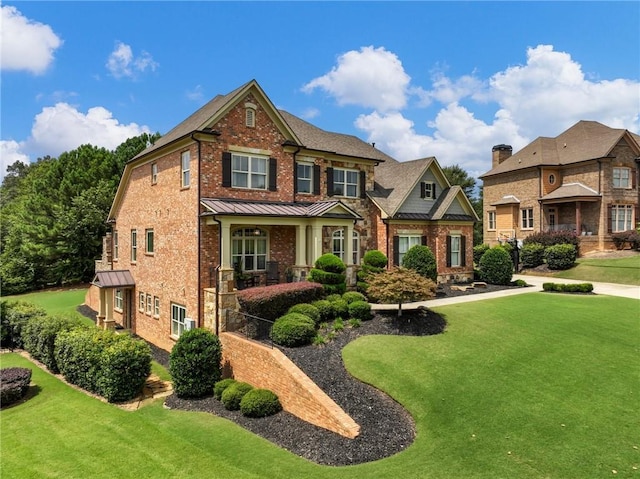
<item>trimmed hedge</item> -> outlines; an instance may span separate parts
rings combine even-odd
[[[248,314],[266,319],[272,321],[285,314],[293,306],[300,303],[311,303],[324,297],[325,293],[322,285],[312,282],[297,282],[293,283],[285,283],[269,286],[251,288],[237,292],[237,298],[243,311]]]
[[[490,249],[490,246],[487,244],[480,244],[473,247],[473,258],[474,264],[478,265],[480,261],[481,258],[486,251]]]
[[[388,257],[378,250],[371,250],[364,254],[361,269],[357,273],[357,290],[365,294],[368,288],[368,279],[370,275],[382,272],[386,267],[388,263]]]
[[[479,264],[481,280],[491,284],[506,285],[510,284],[513,272],[513,265],[509,253],[501,246],[496,246],[486,251],[482,257]]]
[[[282,411],[282,407],[276,394],[269,390],[265,389],[252,389],[243,396],[240,402],[240,410],[244,416],[256,418],[270,416]]]
[[[618,250],[624,249],[625,243],[629,243],[630,248],[636,250],[640,250],[640,234],[635,230],[629,230],[623,232],[613,233],[611,236],[614,244]]]
[[[349,304],[356,301],[366,301],[366,298],[367,299],[365,295],[359,292],[354,291],[350,291],[348,292],[347,292],[342,295],[342,299],[346,301]]]
[[[335,314],[334,309],[330,301],[326,299],[322,299],[314,302],[311,304],[319,311],[320,317],[320,322],[329,322],[335,319]]]
[[[315,322],[305,315],[298,313],[290,313],[277,319],[274,323],[271,330],[271,339],[277,344],[288,347],[293,347],[306,345],[311,343],[316,333]]]
[[[561,283],[543,283],[543,290],[546,292],[555,292],[578,293],[589,293],[593,292],[593,285],[589,283],[563,284]]]
[[[520,258],[523,268],[534,268],[543,264],[544,262],[545,247],[539,243],[528,243],[524,244],[520,251]]]
[[[331,306],[334,312],[334,318],[341,318],[346,319],[349,314],[349,305],[345,300],[341,298],[336,298],[338,299],[330,300]]]
[[[183,398],[197,398],[212,395],[214,386],[221,378],[221,368],[222,348],[219,338],[210,331],[202,328],[197,328],[183,332],[171,351],[169,361],[169,370],[172,377],[174,390],[177,396]]]
[[[101,355],[104,348],[116,340],[115,332],[86,328],[77,328],[72,330],[59,333],[55,341],[54,355],[60,371],[67,381],[88,391],[99,394],[98,381],[101,370]]]
[[[541,232],[530,235],[523,239],[523,244],[538,243],[546,247],[552,246],[558,244],[572,244],[576,248],[576,252],[579,252],[579,237],[572,231],[552,231],[550,232]]]
[[[223,392],[221,396],[221,400],[224,406],[228,410],[238,410],[242,399],[247,393],[254,388],[249,384],[244,382],[236,382],[226,388]]]
[[[33,317],[45,317],[47,315],[45,310],[31,303],[20,301],[2,301],[0,304],[0,346],[4,348],[14,349],[15,348],[19,349],[24,347],[22,336],[22,331],[27,321]]]
[[[46,366],[48,370],[54,373],[59,373],[59,369],[55,359],[54,352],[55,341],[58,334],[64,331],[68,331],[79,326],[77,321],[69,318],[61,317],[39,316],[35,316],[27,321],[22,331],[22,338],[24,343],[24,347],[30,354],[35,359],[41,362]]]
[[[388,259],[385,254],[378,250],[371,250],[364,254],[362,263],[373,267],[382,269],[386,267],[388,263]]]
[[[422,276],[433,281],[437,281],[437,268],[436,259],[433,253],[429,247],[424,245],[415,245],[408,250],[403,257],[402,262],[402,266],[406,268],[411,269],[417,272]]]
[[[29,386],[32,374],[32,370],[27,368],[15,367],[0,369],[0,408],[8,406],[18,401],[24,397],[28,391]]]
[[[219,381],[215,383],[214,388],[214,398],[220,400],[223,392],[231,385],[237,383],[236,379],[231,378],[227,378]]]
[[[577,250],[572,244],[558,244],[546,248],[545,251],[544,256],[548,267],[553,270],[565,270],[570,268],[574,265],[577,255]]]
[[[327,272],[337,273],[340,274],[345,272],[346,267],[343,261],[337,256],[331,253],[326,253],[317,259],[314,264],[315,268]]]
[[[371,310],[371,306],[368,302],[364,301],[354,301],[348,305],[348,309],[349,317],[355,319],[366,321],[372,318]]]
[[[346,275],[345,273],[346,267],[342,260],[333,254],[328,253],[319,257],[314,264],[315,268],[311,269],[308,279],[310,281],[322,284],[326,294],[343,294],[346,290]]]
[[[308,280],[325,285],[337,285],[345,282],[346,275],[340,273],[336,273],[325,271],[318,269],[314,268],[309,271]]]
[[[299,313],[304,315],[308,317],[313,320],[316,325],[320,322],[321,315],[320,317],[320,312],[317,307],[316,307],[311,304],[301,303],[302,304],[295,305],[290,308],[287,313]]]

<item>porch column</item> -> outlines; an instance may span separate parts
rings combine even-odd
[[[581,229],[582,231],[581,224],[581,202],[577,200],[576,205],[576,233],[577,235],[581,235]]]
[[[322,255],[322,224],[312,224],[312,256],[310,259],[311,263],[314,263],[316,259]]]
[[[221,237],[221,244],[220,259],[221,269],[232,269],[231,260],[231,227],[230,223],[225,220],[222,220],[221,223],[220,233]]]
[[[301,225],[296,225],[296,254],[295,265],[300,266],[307,266],[306,251],[307,247],[306,232],[307,225],[305,224]]]
[[[99,289],[99,310],[97,316],[97,322],[96,326],[100,328],[104,323],[106,312],[106,289],[101,287]]]
[[[113,318],[113,289],[110,288],[108,289],[105,288],[105,292],[106,314],[104,321],[104,329],[115,329],[115,321]]]
[[[346,265],[353,265],[353,236],[354,226],[350,223],[345,227],[344,234],[345,232],[344,240],[345,262]]]

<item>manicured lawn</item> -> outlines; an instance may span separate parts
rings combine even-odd
[[[443,335],[427,337],[370,336],[359,339],[344,349],[345,364],[353,374],[388,392],[408,409],[416,421],[417,439],[404,453],[373,463],[341,468],[318,466],[278,448],[230,422],[205,414],[165,410],[159,402],[135,412],[125,412],[71,389],[47,373],[34,368],[33,380],[39,388],[36,395],[24,403],[0,412],[1,455],[0,462],[3,477],[22,478],[50,477],[189,478],[465,478],[588,478],[637,477],[633,467],[640,467],[638,416],[640,389],[637,362],[640,325],[637,300],[598,296],[529,294],[438,308],[450,324]],[[29,362],[14,354],[1,355],[2,367]]]
[[[577,265],[569,270],[559,272],[554,274],[554,277],[570,279],[586,280],[621,284],[640,285],[640,254],[629,257],[611,259],[595,258],[581,258],[577,260]]]
[[[35,292],[19,295],[2,297],[1,300],[17,300],[30,302],[39,306],[46,310],[50,315],[62,315],[75,317],[87,324],[93,324],[92,321],[77,312],[76,308],[84,302],[87,287],[80,287],[75,288],[62,290],[54,290]]]

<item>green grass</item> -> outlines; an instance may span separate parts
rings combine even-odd
[[[611,259],[591,258],[581,258],[577,260],[577,265],[571,269],[554,273],[553,276],[558,278],[605,282],[611,283],[635,285],[640,285],[640,254],[629,257]]]
[[[46,310],[51,315],[63,315],[76,318],[87,324],[94,324],[91,320],[77,312],[76,308],[84,302],[87,288],[83,287],[61,290],[54,290],[35,292],[19,295],[2,297],[1,299],[10,301],[15,300],[30,302],[39,306]]]
[[[338,468],[315,465],[281,449],[226,420],[205,414],[165,410],[159,402],[134,412],[126,412],[82,394],[35,367],[33,379],[39,390],[28,401],[0,412],[1,460],[2,477],[23,478],[49,477],[260,478],[444,478],[448,479],[503,478],[582,478],[639,477],[633,467],[640,467],[640,438],[638,434],[639,370],[637,366],[639,321],[637,300],[602,296],[578,296],[534,293],[437,308],[449,321],[445,334],[428,337],[366,336],[346,346],[343,356],[348,369],[356,376],[388,392],[408,409],[416,421],[417,440],[404,452],[374,463]],[[16,354],[1,355],[2,366],[31,364]]]

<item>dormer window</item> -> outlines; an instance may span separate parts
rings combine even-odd
[[[435,199],[436,197],[436,186],[435,182],[421,182],[421,195],[420,193],[421,198],[426,199]]]
[[[245,125],[252,128],[255,127],[255,119],[257,106],[255,104],[247,102],[246,104],[245,102]]]

